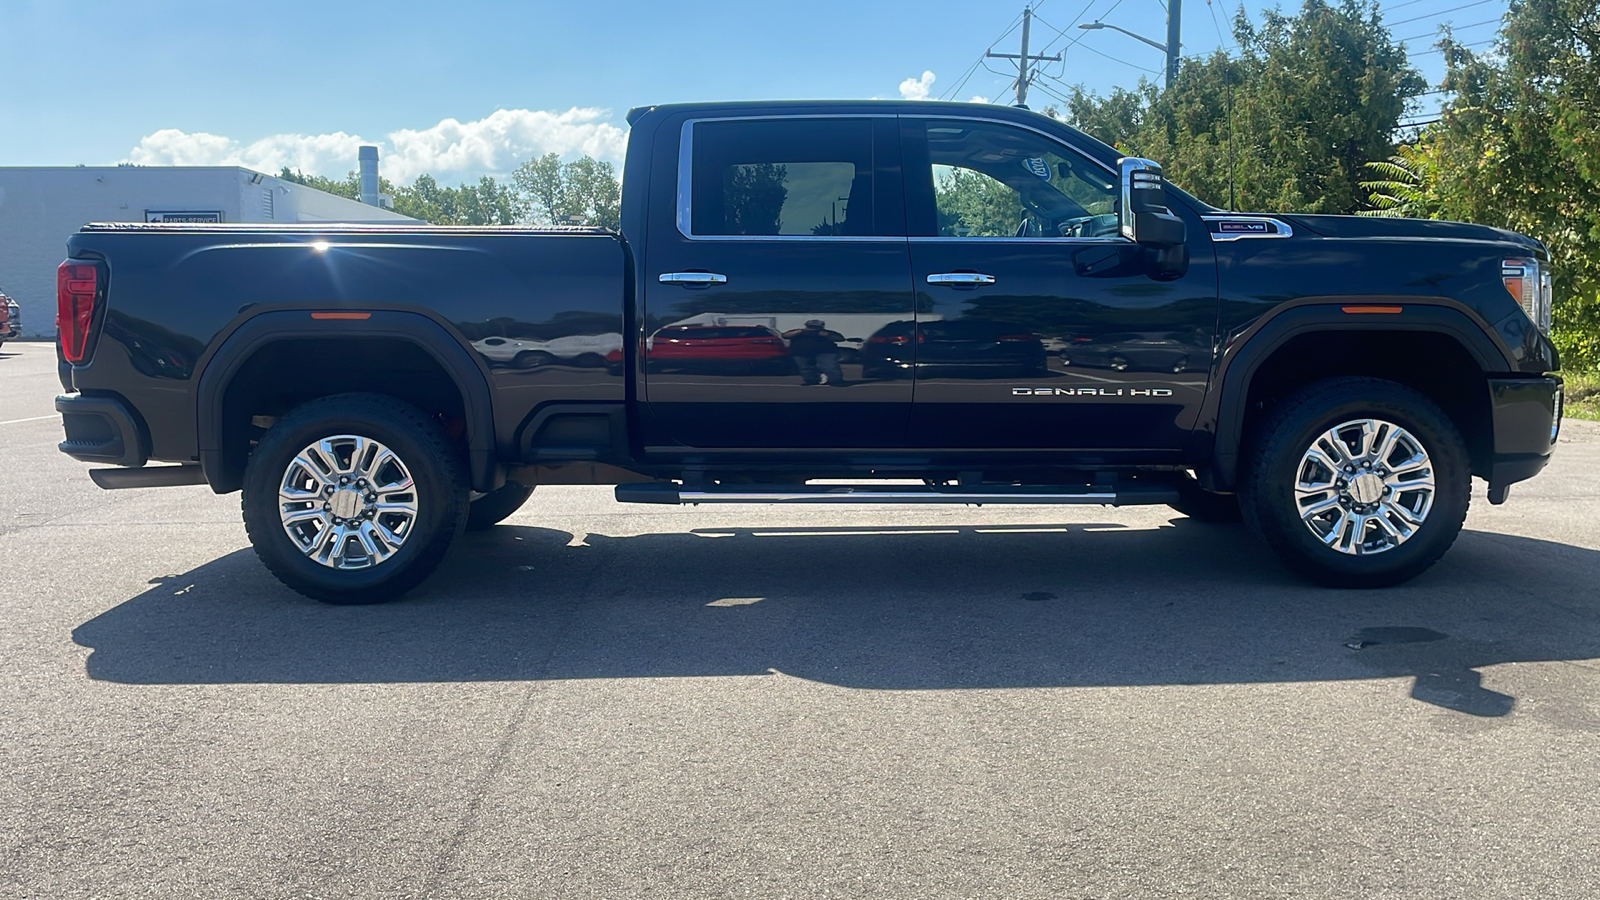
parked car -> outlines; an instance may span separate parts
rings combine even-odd
[[[631,112],[619,234],[597,229],[91,224],[72,236],[58,278],[64,453],[109,467],[89,473],[104,488],[203,483],[241,496],[246,529],[260,560],[289,587],[332,603],[396,598],[434,570],[460,531],[493,526],[544,484],[614,484],[621,502],[1170,504],[1194,517],[1242,517],[1295,572],[1334,586],[1397,584],[1435,563],[1461,530],[1476,475],[1494,504],[1546,465],[1559,432],[1563,388],[1550,339],[1550,255],[1540,241],[1492,227],[1429,220],[1224,212],[1165,182],[1157,163],[1128,157],[1055,120],[1025,110],[973,104],[866,101],[671,105]],[[706,313],[889,323],[862,348],[905,377],[862,380],[835,392],[761,376],[753,364],[791,364],[773,329],[688,325]],[[509,350],[469,342],[491,321],[506,333],[589,336],[616,360],[572,381],[486,378]],[[1051,340],[1123,346],[1149,333],[1164,335],[1153,362],[1031,372]],[[986,204],[1010,206],[1017,225],[977,228],[943,205],[936,166],[987,176]],[[133,345],[159,347],[168,365],[133,366]]]
[[[0,345],[6,340],[22,337],[22,324],[19,305],[12,299],[0,291]]]
[[[724,372],[732,368],[748,371],[785,372],[792,368],[787,343],[779,333],[765,326],[747,325],[682,324],[665,326],[654,333],[646,343],[650,372],[662,372],[670,370]]]
[[[1136,371],[1181,373],[1189,368],[1193,346],[1184,341],[1185,335],[1162,332],[1128,332],[1089,337],[1067,343],[1060,355],[1069,365],[1108,368],[1118,371]]]
[[[473,346],[492,364],[523,369],[529,369],[552,364],[564,364],[587,368],[605,366],[608,354],[619,353],[622,339],[620,333],[596,335],[575,335],[546,340],[530,340],[493,336],[473,342]]]

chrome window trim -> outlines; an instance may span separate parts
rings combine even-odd
[[[1118,243],[1133,244],[1131,240],[1119,234],[1115,235],[1095,237],[1048,237],[982,236],[978,237],[941,235],[937,236],[913,236],[903,239],[913,242],[961,242],[969,244],[980,243],[1004,243],[1027,244],[1055,243],[1074,244],[1097,244]]]
[[[692,159],[694,126],[702,122],[722,122],[809,119],[913,119],[979,122],[1014,127],[1035,133],[1062,146],[1078,156],[1104,169],[1114,177],[1120,178],[1117,169],[1093,157],[1057,136],[1035,126],[987,116],[958,116],[947,113],[843,113],[837,114],[811,113],[807,114],[775,114],[732,116],[704,116],[685,120],[680,127],[679,153],[676,192],[676,225],[681,237],[691,241],[824,241],[847,242],[903,242],[907,240],[940,241],[969,241],[1031,243],[1047,242],[1102,243],[1128,240],[1121,236],[1088,238],[1042,237],[1038,238],[880,235],[864,236],[770,235],[697,235],[692,232]]]
[[[1201,215],[1202,220],[1208,224],[1226,221],[1261,222],[1270,223],[1278,229],[1276,233],[1255,233],[1243,232],[1226,234],[1207,230],[1212,242],[1224,242],[1245,239],[1268,239],[1289,238],[1294,236],[1293,228],[1283,220],[1268,216],[1234,215]]]

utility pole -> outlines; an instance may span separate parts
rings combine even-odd
[[[1168,0],[1167,42],[1164,44],[1118,26],[1097,21],[1089,23],[1080,24],[1078,28],[1088,30],[1111,29],[1129,36],[1163,52],[1166,58],[1166,83],[1170,87],[1177,76],[1181,51],[1181,0]]]
[[[1167,63],[1166,69],[1167,79],[1166,83],[1169,88],[1174,84],[1178,71],[1181,46],[1181,0],[1168,0],[1167,33],[1166,49]]]
[[[990,52],[985,53],[985,58],[994,58],[1013,59],[1018,61],[1019,74],[1016,83],[1016,106],[1026,108],[1027,91],[1033,77],[1030,63],[1040,61],[1060,61],[1061,55],[1046,56],[1029,54],[1029,41],[1031,18],[1031,5],[1025,7],[1023,15],[1020,54],[1006,54]]]

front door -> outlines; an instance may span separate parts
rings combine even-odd
[[[904,355],[915,372],[916,390],[911,439],[918,446],[949,449],[1172,450],[1180,448],[1198,413],[1211,365],[1216,318],[1214,255],[1202,222],[1191,210],[1174,208],[1189,224],[1191,263],[1186,275],[1166,282],[1153,278],[1143,249],[1118,235],[1116,170],[1052,135],[1016,124],[905,116],[902,126],[912,265],[919,312]]]
[[[914,313],[899,172],[898,134],[892,117],[790,117],[684,121],[678,155],[656,167],[656,177],[676,184],[677,203],[660,205],[668,219],[653,218],[646,256],[644,330],[646,442],[652,446],[730,449],[894,447],[905,441],[912,394],[910,378],[865,378],[859,356],[868,336],[895,323],[910,328]]]

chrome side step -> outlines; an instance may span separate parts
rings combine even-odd
[[[1014,485],[955,486],[877,485],[716,485],[692,488],[671,481],[617,485],[614,492],[618,502],[632,503],[683,504],[718,503],[905,504],[1076,504],[1117,506],[1169,504],[1178,501],[1177,491],[1158,485],[1133,485],[1115,488],[1100,485],[1077,487]]]

